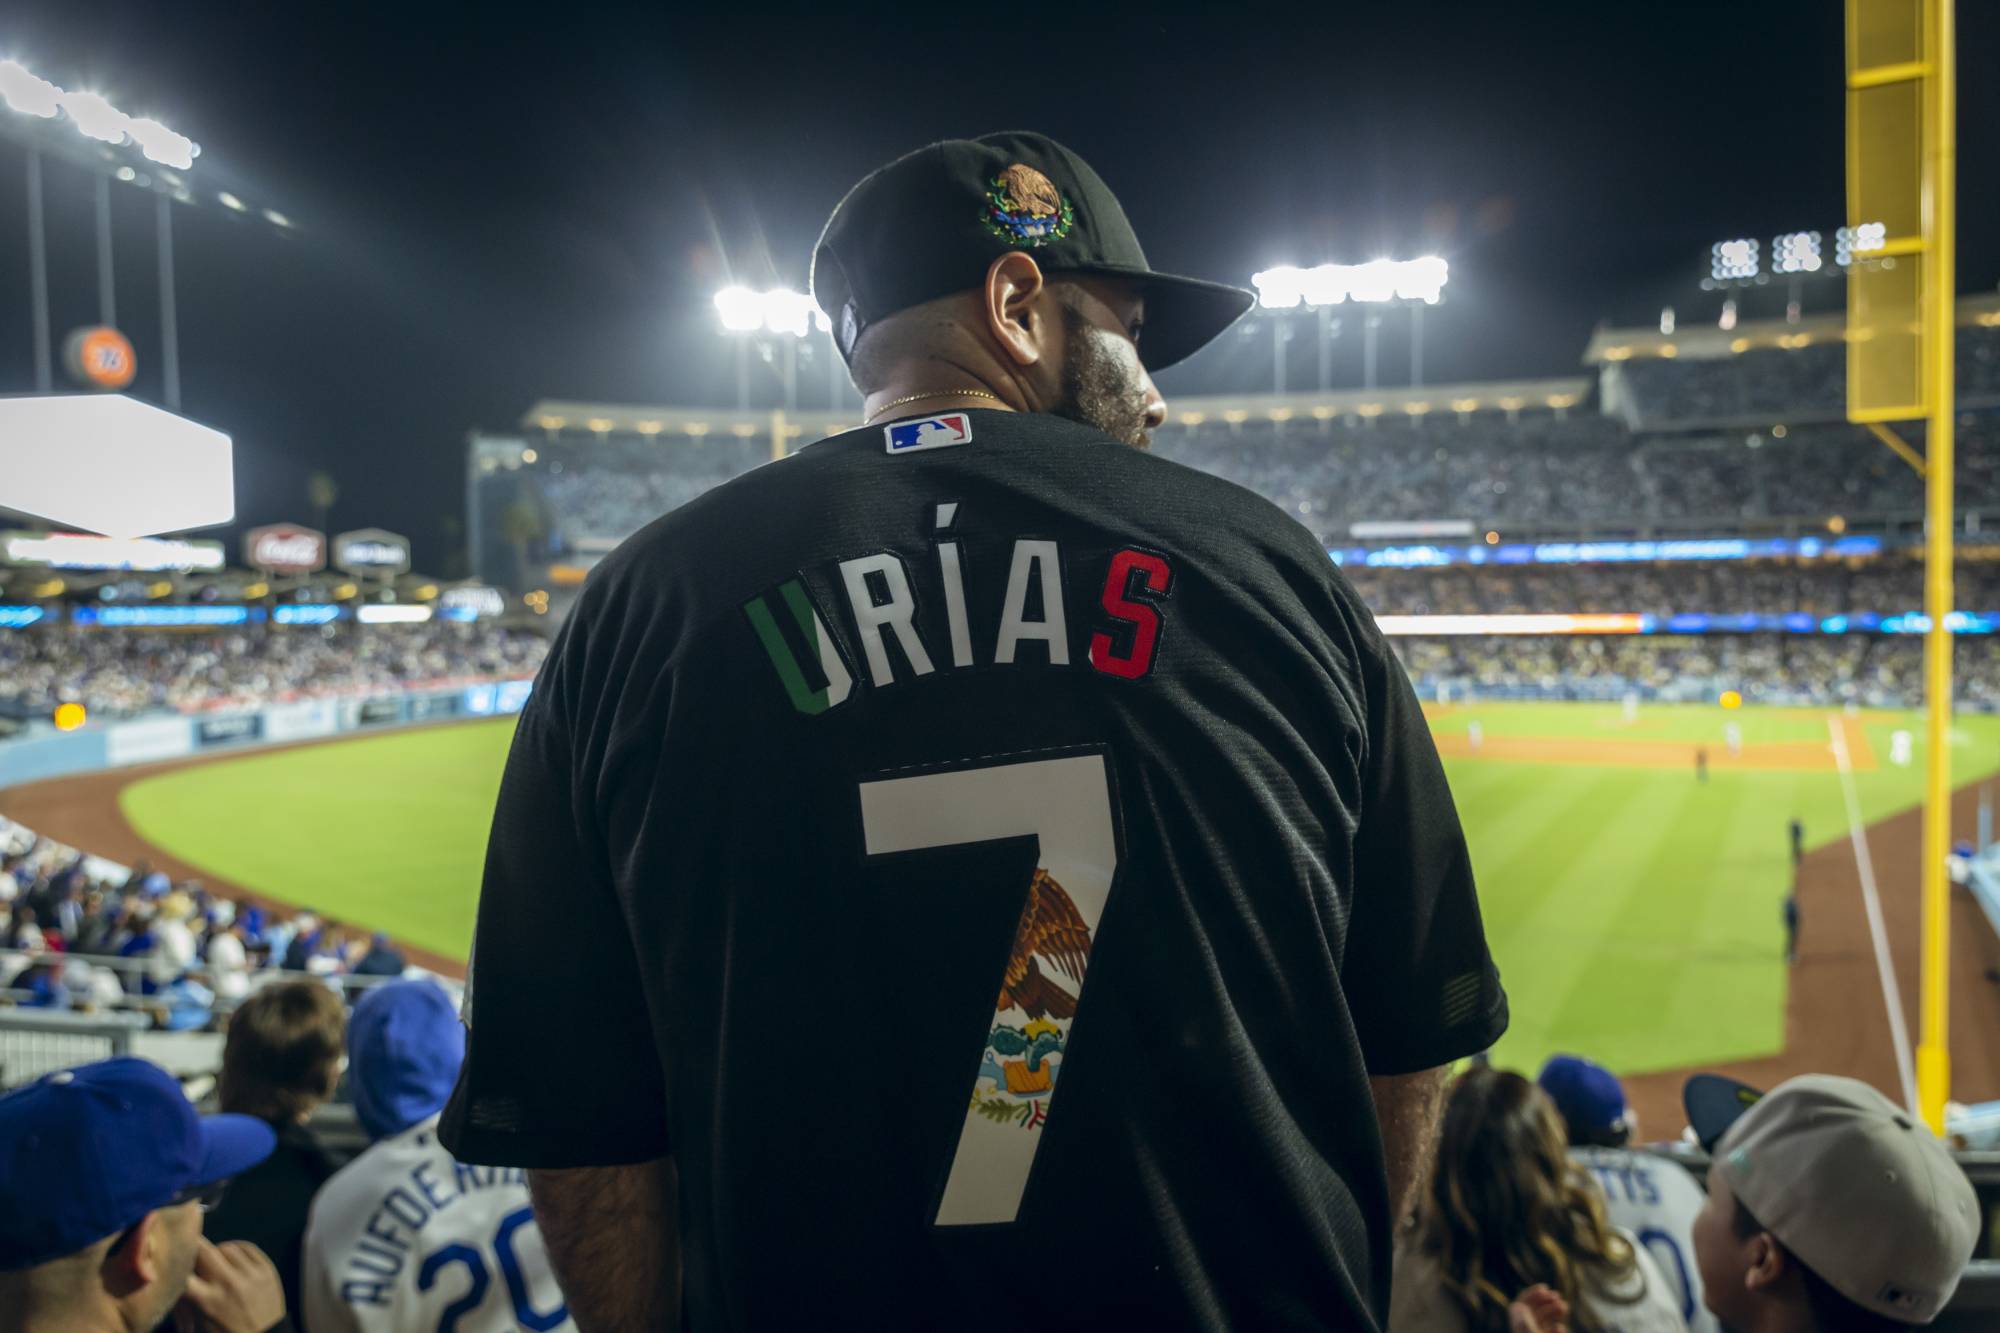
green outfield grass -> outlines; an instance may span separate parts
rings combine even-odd
[[[1747,745],[1825,743],[1830,711],[1649,705],[1628,723],[1617,705],[1478,704],[1455,706],[1432,722],[1446,746],[1476,720],[1486,737],[1709,743],[1716,767],[1703,787],[1690,769],[1456,757],[1446,760],[1479,877],[1489,933],[1512,999],[1513,1025],[1499,1052],[1509,1062],[1531,1066],[1554,1049],[1584,1050],[1630,1073],[1772,1053],[1782,1044],[1784,986],[1779,909],[1790,875],[1786,822],[1797,813],[1813,847],[1848,837],[1837,772],[1733,769],[1723,759],[1723,725],[1736,721]],[[492,721],[366,738],[213,762],[144,779],[124,789],[125,816],[154,844],[218,876],[459,959],[466,956],[488,823],[512,723]],[[1866,713],[1857,719],[1876,766],[1854,774],[1863,819],[1873,821],[1915,804],[1920,794],[1923,726],[1920,714]],[[1956,729],[1955,767],[1961,783],[2000,769],[2000,718],[1963,718]],[[1892,732],[1909,729],[1917,739],[1910,767],[1889,764]]]
[[[382,735],[216,761],[143,779],[124,788],[120,802],[127,820],[149,841],[199,868],[282,901],[312,908],[345,922],[386,930],[405,942],[460,960],[468,954],[485,843],[514,722],[504,719]]]
[[[1791,879],[1787,822],[1795,814],[1804,821],[1809,848],[1849,837],[1838,772],[1731,769],[1722,762],[1724,725],[1736,721],[1747,745],[1827,741],[1830,710],[1648,705],[1628,724],[1617,705],[1555,704],[1460,704],[1432,721],[1441,738],[1478,721],[1486,735],[1707,743],[1717,763],[1707,785],[1698,785],[1690,767],[1651,768],[1450,758],[1446,765],[1468,835],[1491,941],[1512,1001],[1513,1022],[1496,1055],[1513,1065],[1532,1067],[1554,1050],[1585,1051],[1629,1073],[1759,1056],[1782,1048],[1785,986],[1780,909]],[[1858,719],[1877,766],[1853,775],[1863,820],[1870,823],[1919,802],[1925,749],[1920,713],[1865,712]],[[2000,770],[2000,717],[1964,717],[1955,726],[1954,767],[1960,784]],[[1899,728],[1914,733],[1911,765],[1890,765],[1891,737]]]

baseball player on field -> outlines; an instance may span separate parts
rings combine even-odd
[[[495,815],[477,927],[467,1063],[440,1132],[462,1160],[526,1168],[549,1253],[584,1327],[893,1330],[1001,1322],[1053,1327],[1379,1329],[1386,1315],[1392,1232],[1433,1143],[1447,1065],[1490,1045],[1506,1026],[1506,1002],[1485,943],[1465,842],[1418,699],[1370,616],[1311,533],[1255,494],[1145,451],[1167,414],[1151,376],[1216,337],[1252,304],[1251,293],[1154,271],[1110,188],[1075,153],[1035,133],[933,143],[870,174],[834,209],[813,258],[813,290],[864,399],[864,424],[721,486],[648,526],[596,568],[543,668],[517,730]],[[1188,203],[1225,228],[1230,212],[1204,187]]]

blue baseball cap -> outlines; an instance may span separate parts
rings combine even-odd
[[[233,1114],[199,1116],[171,1075],[146,1060],[125,1056],[54,1073],[0,1098],[0,1271],[24,1269],[77,1252],[136,1223],[148,1213],[239,1174],[270,1156],[276,1141],[273,1128],[257,1118]]]
[[[1545,1063],[1538,1080],[1539,1085],[1555,1104],[1571,1131],[1572,1136],[1616,1134],[1629,1126],[1627,1104],[1620,1081],[1606,1068],[1582,1057],[1571,1055],[1555,1055]]]
[[[438,983],[429,979],[399,980],[370,989],[356,1005],[348,1025],[349,1083],[358,1120],[373,1141],[389,1136],[440,1113],[454,1088],[464,1056],[465,1030],[448,995]]]

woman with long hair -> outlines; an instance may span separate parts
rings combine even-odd
[[[1414,1229],[1396,1255],[1389,1328],[1396,1333],[1508,1333],[1510,1306],[1533,1287],[1544,1286],[1561,1299],[1571,1333],[1685,1333],[1672,1290],[1642,1246],[1608,1222],[1605,1202],[1587,1171],[1570,1161],[1563,1122],[1544,1092],[1520,1074],[1475,1067],[1456,1080],[1446,1108],[1436,1164]]]

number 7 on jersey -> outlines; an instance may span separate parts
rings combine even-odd
[[[1089,753],[864,782],[859,785],[866,854],[873,856],[1035,835],[1040,853],[1003,975],[997,979],[995,1013],[934,1224],[941,1226],[1013,1222],[1018,1212],[1057,1084],[1093,941],[1119,860],[1105,756]]]

